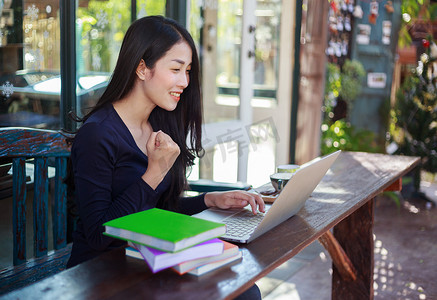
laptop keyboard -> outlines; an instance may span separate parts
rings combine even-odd
[[[223,223],[226,224],[227,229],[226,234],[228,236],[241,237],[254,231],[255,229],[264,217],[264,213],[258,212],[256,216],[250,210],[244,210],[236,214],[228,217],[222,220]]]

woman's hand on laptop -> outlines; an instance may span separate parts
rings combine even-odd
[[[241,191],[237,191],[217,192],[210,192],[206,193],[204,200],[207,207],[216,207],[222,209],[231,209],[242,208],[250,204],[253,213],[257,215],[257,211],[265,212],[265,206],[263,200],[259,194],[251,193],[245,191]]]

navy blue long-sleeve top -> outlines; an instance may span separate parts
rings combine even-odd
[[[66,267],[70,267],[92,258],[104,252],[117,247],[123,246],[125,242],[103,235],[104,228],[101,224],[116,218],[155,207],[162,194],[170,185],[171,175],[167,175],[154,191],[141,177],[146,171],[148,164],[148,158],[139,148],[130,132],[111,104],[99,110],[89,117],[79,130],[75,137],[71,152],[71,157],[74,175],[75,189],[75,197],[79,215],[76,230],[73,234],[73,243],[71,256]],[[204,195],[194,197],[180,198],[178,205],[181,213],[192,214],[205,210]]]

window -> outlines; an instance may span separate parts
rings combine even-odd
[[[53,0],[37,1],[33,0],[13,1],[0,1],[0,127],[11,126],[22,126],[53,129],[59,129],[61,125],[60,118],[67,118],[61,114],[61,55],[66,55],[60,47],[61,34],[60,6],[63,1]],[[132,11],[136,12],[136,18],[154,14],[165,14],[166,1],[137,0],[135,10],[130,9],[132,1],[104,0],[76,0],[76,47],[75,51],[76,71],[76,89],[77,100],[73,101],[68,97],[62,100],[77,104],[73,109],[79,117],[87,112],[97,101],[105,89],[116,62],[124,34],[132,20]]]
[[[60,51],[59,1],[50,0],[42,1],[25,1],[2,1],[3,5],[0,20],[0,126],[25,126],[49,128],[59,128]]]

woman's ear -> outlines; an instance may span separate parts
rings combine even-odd
[[[144,80],[145,80],[148,72],[148,69],[146,65],[144,60],[142,59],[141,58],[140,62],[137,67],[136,72],[137,75],[139,79]]]

